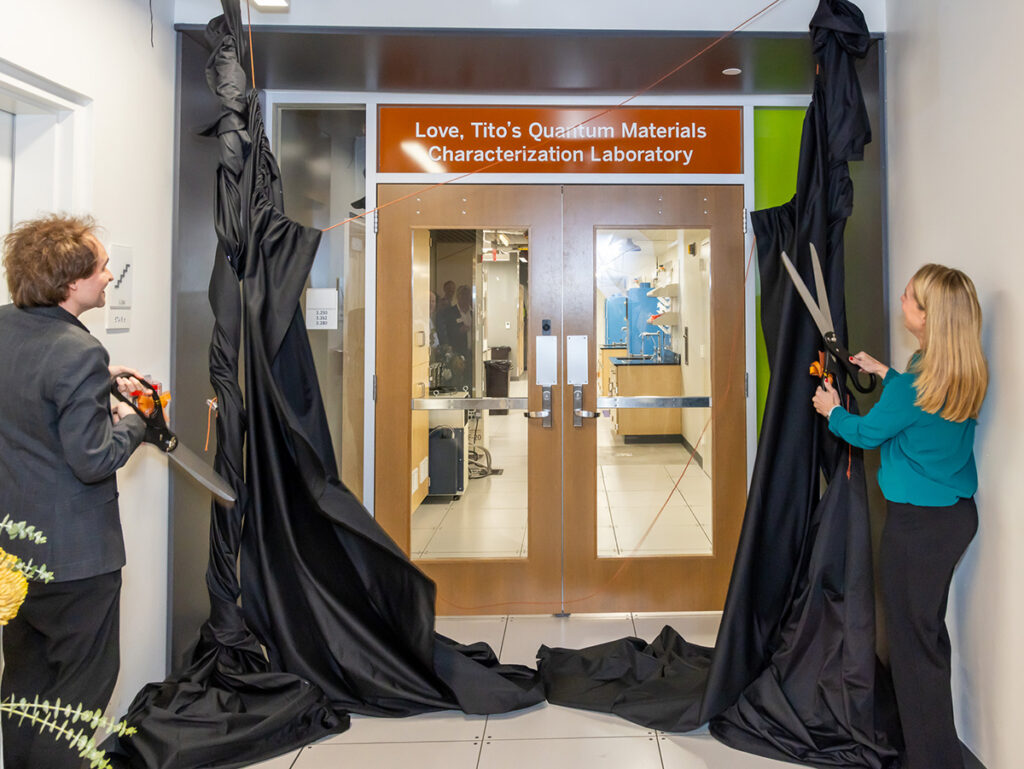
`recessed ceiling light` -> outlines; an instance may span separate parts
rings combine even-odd
[[[741,74],[742,70],[736,67],[730,67],[722,70],[722,74],[728,76],[735,76]]]

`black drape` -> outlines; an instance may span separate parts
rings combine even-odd
[[[183,669],[175,671],[165,682],[146,685],[133,701],[125,717],[138,733],[106,744],[115,765],[156,769],[190,769],[194,767],[242,767],[348,728],[348,715],[332,707],[322,689],[297,675],[272,668],[245,621],[238,603],[240,588],[236,574],[243,524],[253,506],[244,471],[247,421],[239,379],[239,358],[243,319],[238,280],[232,267],[244,261],[246,245],[240,216],[243,184],[252,142],[247,129],[244,73],[237,67],[236,30],[240,29],[238,5],[210,23],[206,36],[214,50],[208,66],[208,79],[221,100],[222,112],[205,134],[217,136],[222,147],[217,175],[217,209],[215,223],[219,242],[208,294],[215,319],[209,354],[210,380],[218,401],[216,470],[233,486],[238,501],[230,510],[214,502],[211,509],[210,548],[206,580],[212,609]]]
[[[210,378],[218,399],[216,469],[234,486],[239,500],[232,510],[213,504],[207,581],[212,609],[184,669],[140,691],[125,718],[139,733],[107,744],[121,766],[167,769],[245,766],[348,728],[348,712],[398,716],[439,709],[460,709],[468,713],[497,713],[532,705],[544,699],[535,670],[500,663],[486,644],[461,645],[434,633],[434,584],[415,567],[339,480],[325,413],[299,303],[322,234],[284,216],[279,170],[268,146],[256,91],[247,91],[238,0],[223,0],[224,15],[211,21],[206,34],[212,50],[206,78],[221,102],[221,115],[206,132],[220,143],[215,221],[219,245],[209,289],[215,324],[210,350]]]
[[[727,744],[762,755],[824,766],[894,766],[893,728],[875,713],[891,711],[889,690],[876,680],[873,585],[866,490],[861,453],[836,440],[810,406],[816,382],[807,371],[823,344],[779,259],[782,249],[792,256],[807,285],[812,285],[808,243],[814,243],[821,258],[836,330],[841,341],[846,339],[843,232],[854,201],[847,161],[859,159],[871,133],[854,64],[872,45],[860,9],[845,0],[822,0],[810,24],[817,69],[813,98],[803,125],[796,196],[786,205],[752,213],[762,288],[762,323],[768,351],[771,377],[744,522],[715,649],[690,645],[669,627],[651,644],[632,638],[579,651],[541,648],[539,654],[546,693],[551,702],[612,712],[647,726],[673,731],[688,731],[710,720],[712,733]]]

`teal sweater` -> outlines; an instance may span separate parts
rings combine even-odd
[[[864,416],[854,416],[841,407],[833,408],[828,424],[831,432],[853,445],[862,448],[880,448],[879,484],[886,500],[923,506],[947,506],[974,495],[978,484],[973,448],[976,421],[969,418],[962,422],[952,422],[936,414],[929,414],[916,405],[915,374],[909,372],[901,374],[890,368],[883,382],[884,388],[879,402]]]

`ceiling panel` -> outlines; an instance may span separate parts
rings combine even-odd
[[[577,96],[595,92],[630,95],[648,87],[690,59],[694,60],[650,89],[650,94],[806,94],[812,90],[814,67],[809,38],[805,35],[737,34],[719,41],[719,33],[558,32],[461,30],[309,29],[258,27],[253,30],[257,82],[261,88],[433,93],[560,94]],[[179,27],[183,33],[201,41],[202,31],[193,27]],[[740,67],[743,74],[733,77],[721,75],[725,67]]]

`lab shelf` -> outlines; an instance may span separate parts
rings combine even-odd
[[[679,294],[679,283],[671,283],[656,287],[647,292],[647,297],[665,297],[678,298]]]
[[[676,311],[667,311],[662,313],[650,316],[648,321],[651,325],[662,326],[678,326],[680,322],[680,313]]]

